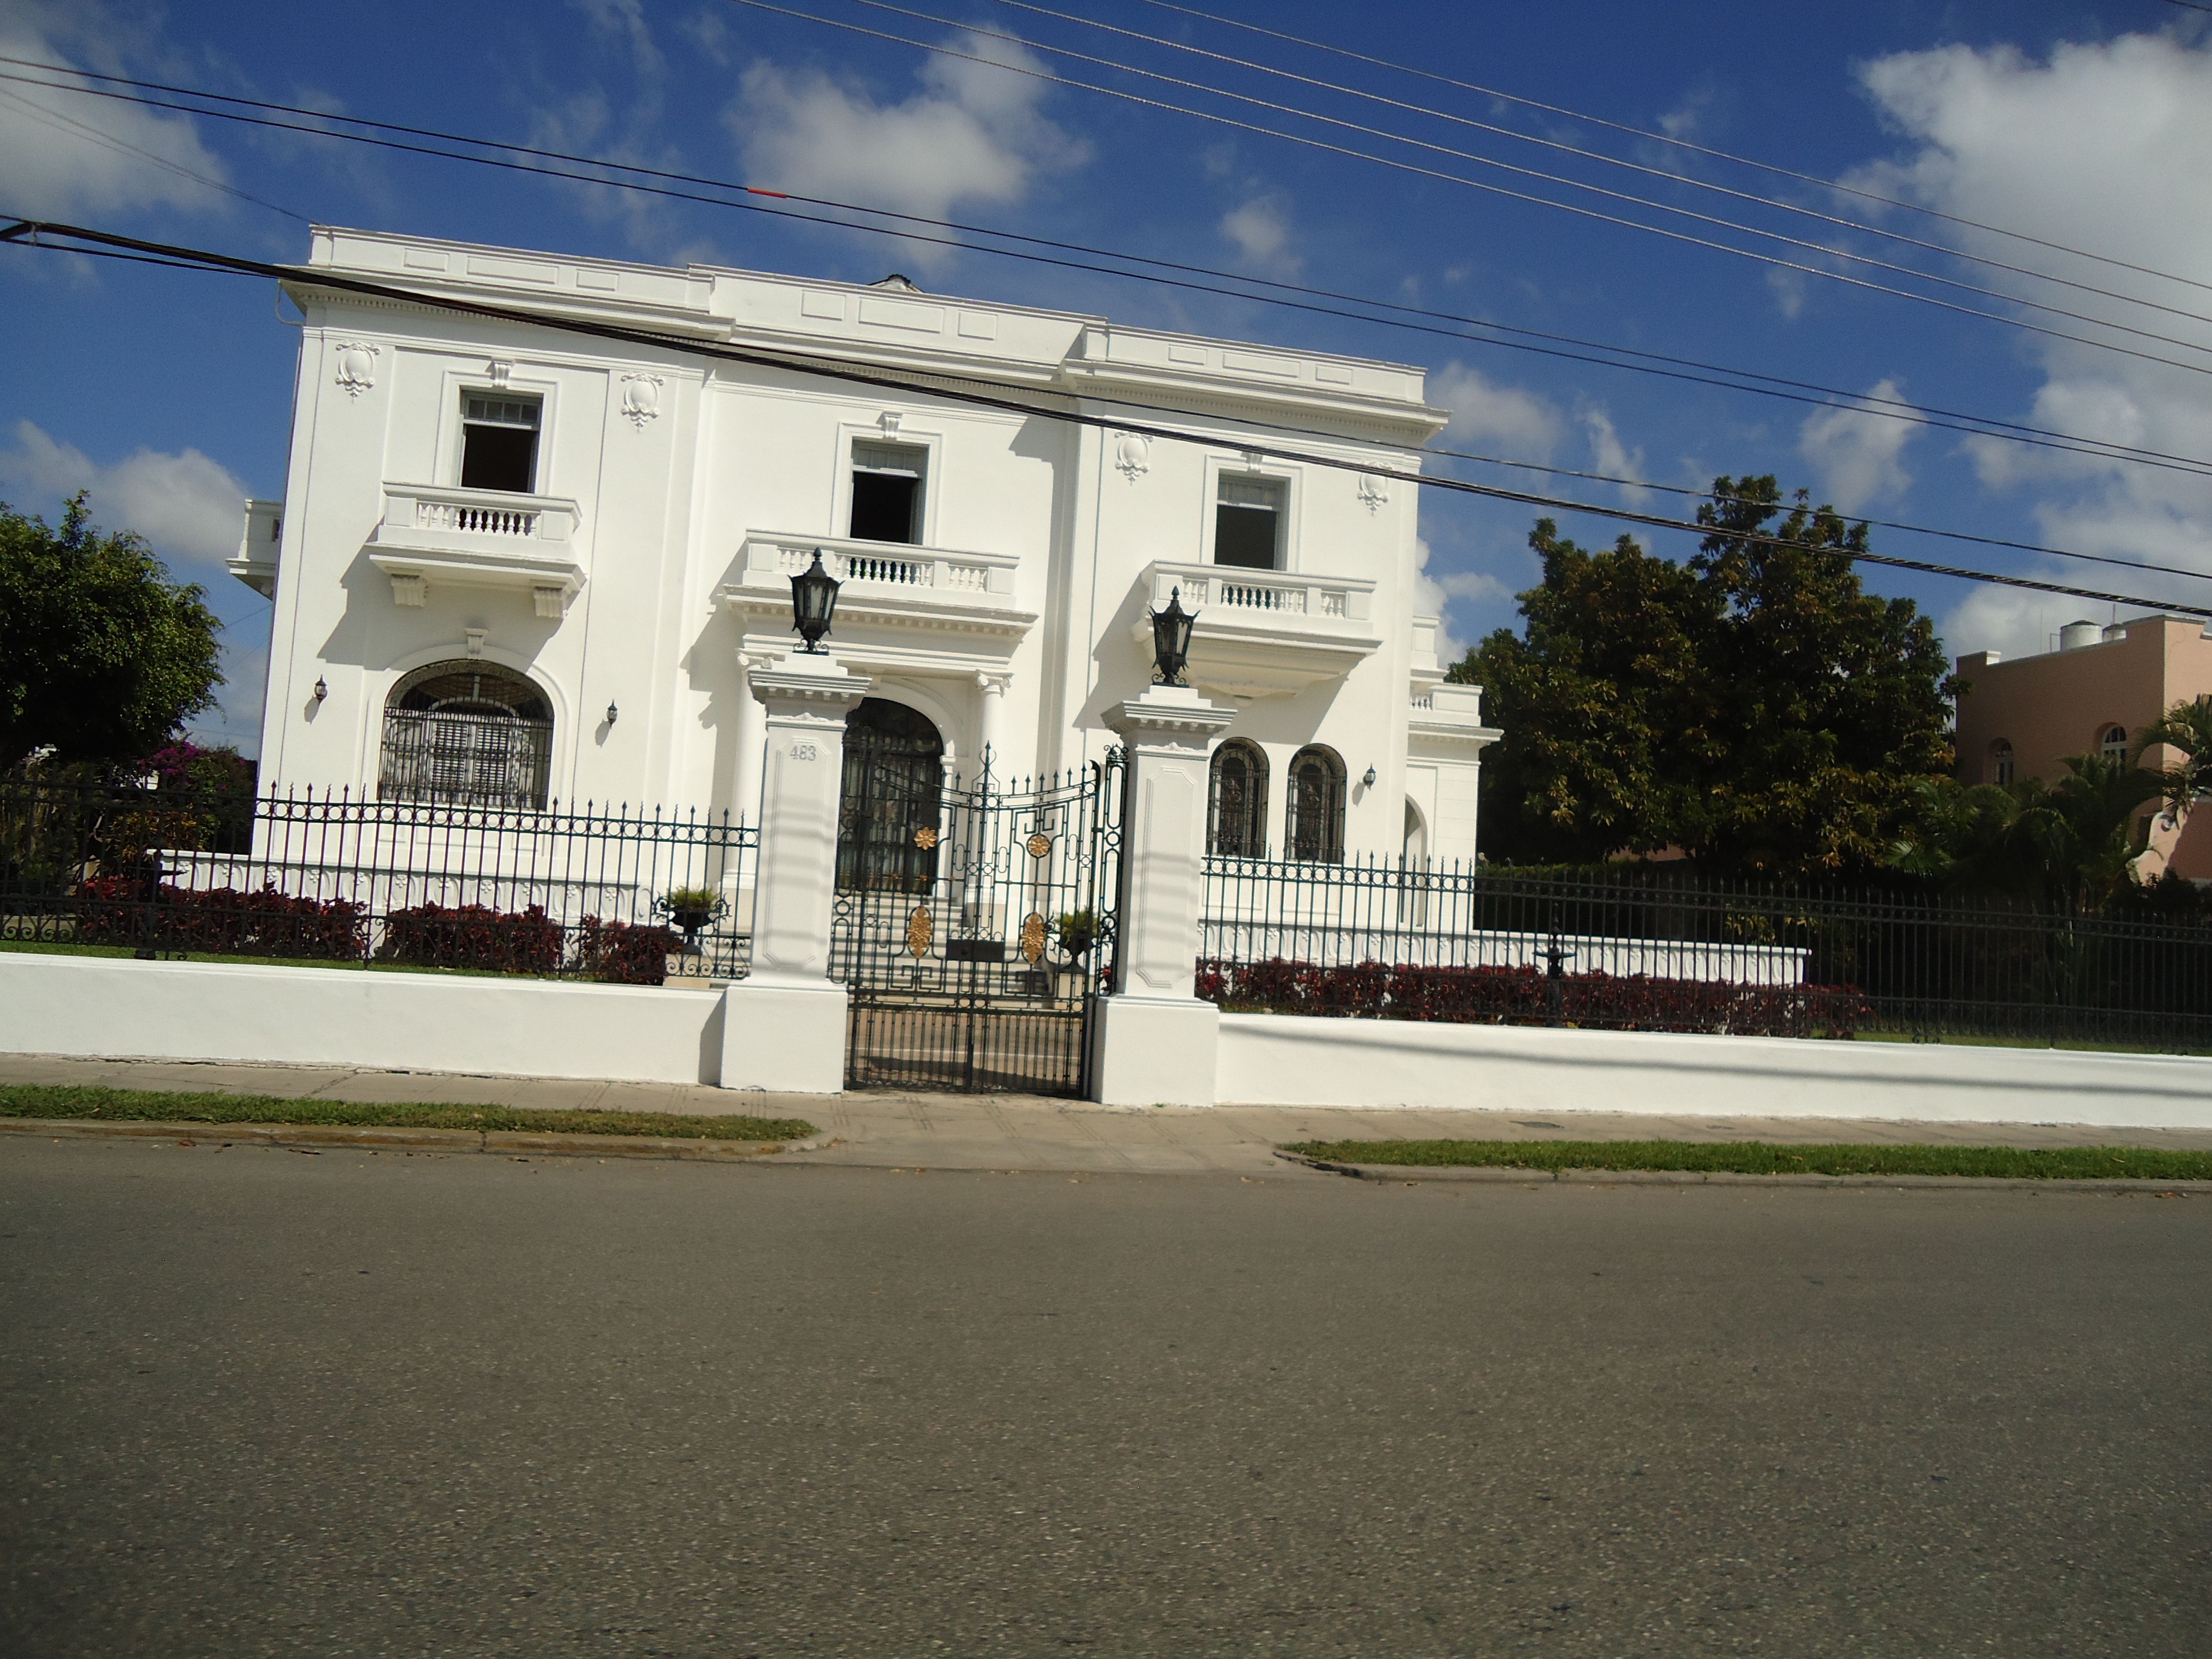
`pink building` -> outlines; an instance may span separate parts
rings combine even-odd
[[[2002,662],[1994,652],[1958,658],[1956,669],[1967,684],[1958,697],[1956,742],[1959,776],[1969,785],[2063,775],[2063,757],[2084,752],[2125,755],[2134,733],[2160,718],[2172,705],[2212,693],[2212,629],[2198,619],[2150,615],[2106,627],[2080,620],[2062,629],[2057,651]],[[2138,867],[2147,878],[2166,869],[2200,881],[2212,879],[2212,805],[2206,805],[2175,824],[2155,805],[2149,850]],[[2178,757],[2161,747],[2145,757],[2151,766],[2166,766]]]

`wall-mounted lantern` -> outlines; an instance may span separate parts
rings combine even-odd
[[[1180,604],[1180,591],[1178,586],[1171,589],[1170,603],[1167,610],[1151,612],[1155,647],[1155,684],[1172,686],[1187,685],[1184,675],[1195,612],[1185,612]]]
[[[822,655],[819,641],[830,633],[841,584],[826,571],[821,550],[817,549],[808,570],[792,577],[794,630],[802,636],[804,652]]]
[[[616,724],[618,717],[618,707],[611,699],[606,709],[605,717],[606,726],[611,728]]]
[[[313,687],[312,695],[315,702],[319,705],[325,702],[328,695],[328,689],[326,681],[319,676]]]

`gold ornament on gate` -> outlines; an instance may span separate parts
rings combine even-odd
[[[1033,912],[1026,917],[1022,926],[1019,946],[1022,954],[1035,969],[1043,954],[1046,937],[1046,924],[1042,915]]]
[[[906,931],[906,944],[911,954],[917,958],[927,956],[933,936],[933,916],[926,906],[918,905],[910,915]]]
[[[915,833],[915,843],[917,848],[924,851],[934,849],[939,842],[939,833],[937,828],[925,825],[917,829]]]
[[[1029,853],[1032,858],[1041,860],[1048,855],[1053,844],[1052,837],[1041,830],[1032,834],[1028,839],[1026,845]]]

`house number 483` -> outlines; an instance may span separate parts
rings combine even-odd
[[[793,744],[791,753],[793,759],[801,761],[811,761],[818,758],[817,745],[811,742],[799,742]]]

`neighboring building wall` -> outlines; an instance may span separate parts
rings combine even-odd
[[[1117,327],[1094,318],[709,267],[672,270],[319,228],[311,264],[377,282],[764,349],[818,351],[874,368],[1012,382],[1110,419],[1133,404],[1200,441],[1175,443],[892,391],[349,295],[303,278],[287,285],[305,315],[286,497],[253,506],[235,573],[275,599],[263,769],[270,783],[376,791],[385,702],[404,674],[432,661],[480,659],[528,676],[555,711],[549,791],[556,798],[755,811],[762,727],[746,677],[790,649],[788,565],[824,545],[848,573],[831,644],[839,659],[938,726],[951,769],[969,771],[988,742],[1000,778],[1057,771],[1099,758],[1115,740],[1101,715],[1148,683],[1147,611],[1176,587],[1200,616],[1190,677],[1269,760],[1269,848],[1284,849],[1291,757],[1317,742],[1343,761],[1347,852],[1399,854],[1410,792],[1421,793],[1431,856],[1471,858],[1475,774],[1486,730],[1474,691],[1415,708],[1436,679],[1433,620],[1412,617],[1419,544],[1416,490],[1365,473],[1250,456],[1242,444],[1270,425],[1313,428],[1297,447],[1356,465],[1410,471],[1445,416],[1424,404],[1419,369]],[[461,410],[470,393],[538,400],[538,468],[529,495],[504,499],[460,487]],[[927,456],[915,544],[848,541],[854,446],[890,443]],[[1248,572],[1212,562],[1223,477],[1270,482],[1288,507],[1275,569]],[[479,534],[486,505],[524,513],[525,533]]]
[[[1968,684],[1958,700],[1957,735],[1958,776],[1968,785],[2000,782],[2001,757],[2008,755],[2014,779],[2063,776],[2064,757],[2098,752],[2112,728],[2124,728],[2130,739],[2176,704],[2212,693],[2212,640],[2199,620],[2151,616],[2103,628],[2085,622],[2069,625],[2057,651],[2006,661],[1984,653],[1960,657],[1956,668]],[[2167,868],[2196,879],[2212,879],[2212,824],[2202,809],[2179,826],[2155,821],[2144,874]],[[2173,757],[2161,747],[2145,758],[2154,767],[2169,764]]]

